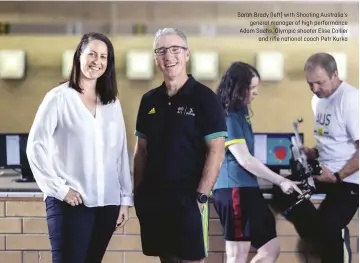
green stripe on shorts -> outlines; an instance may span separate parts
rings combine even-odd
[[[204,241],[205,253],[206,257],[208,256],[209,242],[208,237],[209,223],[208,202],[204,204],[202,214],[201,212],[202,219],[203,233]]]

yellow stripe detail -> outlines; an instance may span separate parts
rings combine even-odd
[[[205,252],[206,258],[208,255],[209,246],[208,233],[209,226],[208,222],[209,218],[208,217],[208,202],[204,204],[202,214],[201,212],[202,220],[203,232],[204,242]]]
[[[225,142],[225,148],[230,146],[231,145],[238,143],[244,143],[246,142],[245,139],[235,139]]]
[[[348,254],[346,243],[345,236],[345,231],[346,230],[342,229],[342,237],[344,241],[343,245],[344,257],[344,263],[349,263],[349,259]]]

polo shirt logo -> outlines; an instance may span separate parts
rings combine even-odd
[[[185,114],[188,115],[195,116],[195,114],[193,108],[189,108],[191,109],[187,110]]]
[[[147,113],[150,114],[155,114],[156,112],[154,107]]]
[[[177,114],[184,115],[186,115],[195,116],[195,112],[194,112],[193,108],[187,108],[187,106],[183,107],[185,106],[180,106],[182,107],[178,107],[177,110]]]
[[[183,114],[184,108],[185,107],[178,107],[177,112],[177,114]]]

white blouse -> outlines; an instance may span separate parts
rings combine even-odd
[[[107,105],[97,104],[95,118],[83,103],[77,91],[71,88],[65,83],[49,91],[45,96],[37,112],[29,134],[27,146],[27,154],[30,166],[39,187],[44,194],[44,198],[51,196],[63,201],[70,187],[81,194],[84,205],[91,207],[110,205],[126,205],[133,206],[132,183],[130,171],[125,124],[120,103],[118,99],[113,103]]]

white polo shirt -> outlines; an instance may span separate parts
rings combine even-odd
[[[312,107],[314,115],[314,133],[317,143],[317,147],[320,156],[318,160],[333,172],[338,172],[352,157],[356,151],[356,148],[354,142],[359,139],[359,90],[345,82],[342,82],[341,84],[332,95],[326,98],[318,98],[315,94],[312,99]],[[356,172],[343,180],[346,182],[359,184],[359,172]]]
[[[119,100],[107,105],[98,104],[96,110],[96,118],[91,114],[82,101],[77,91],[68,87],[68,82],[48,91],[37,112],[28,137],[27,152],[28,160],[36,181],[45,198],[50,195],[62,201],[70,188],[80,192],[85,206],[92,207],[110,205],[133,205],[132,184],[129,163],[125,125]]]

